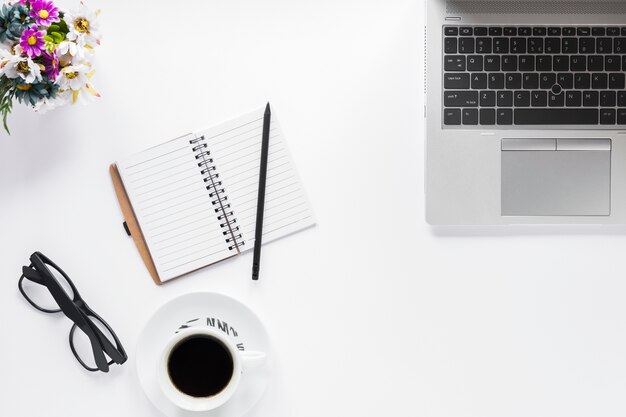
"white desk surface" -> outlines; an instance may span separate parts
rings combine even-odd
[[[217,291],[238,298],[254,309],[265,322],[272,339],[275,370],[271,386],[250,417],[382,416],[477,417],[623,416],[626,411],[626,329],[625,228],[526,228],[433,229],[424,222],[423,155],[423,3],[417,0],[132,1],[90,1],[91,7],[102,7],[103,46],[97,51],[97,73],[93,81],[104,97],[89,106],[68,107],[40,116],[18,106],[10,119],[14,135],[0,138],[0,417],[158,416],[140,389],[134,371],[136,338],[151,312],[167,300],[190,291]],[[319,221],[318,227],[264,247],[261,281],[250,282],[250,253],[158,288],[151,282],[131,239],[127,238],[106,167],[117,158],[199,127],[208,126],[262,105],[268,98],[279,111],[286,136]],[[21,267],[36,249],[48,255],[69,273],[90,305],[115,328],[130,354],[129,362],[106,375],[86,373],[75,361],[67,345],[68,319],[39,314],[23,300],[16,287]],[[64,8],[78,1],[59,1]]]

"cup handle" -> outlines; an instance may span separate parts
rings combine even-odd
[[[247,369],[259,367],[265,364],[267,359],[267,355],[263,352],[259,351],[243,351],[239,352],[242,364],[243,369]]]

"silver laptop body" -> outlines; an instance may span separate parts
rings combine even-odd
[[[626,224],[626,91],[624,81],[626,69],[626,1],[514,0],[469,1],[427,0],[426,59],[426,218],[432,225],[529,224]]]

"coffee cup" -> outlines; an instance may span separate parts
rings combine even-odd
[[[258,351],[240,350],[226,333],[214,328],[204,327],[182,326],[184,327],[172,336],[163,350],[158,364],[157,377],[162,392],[166,398],[177,406],[185,410],[198,412],[212,410],[226,403],[236,391],[247,369],[262,366],[266,361],[266,353]]]

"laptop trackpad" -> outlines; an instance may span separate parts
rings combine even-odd
[[[501,157],[501,183],[502,187],[501,204],[503,216],[599,215],[610,215],[610,183],[611,139],[503,139]]]

